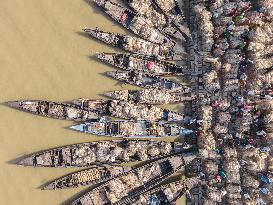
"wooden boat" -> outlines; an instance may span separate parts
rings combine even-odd
[[[156,188],[148,189],[150,190],[144,189],[143,189],[142,193],[135,197],[131,197],[125,201],[121,203],[120,202],[117,204],[121,205],[130,204],[145,205],[149,204],[164,205],[171,205],[175,204],[176,200],[178,199],[188,191],[197,186],[200,181],[197,177],[192,177],[194,178],[189,178],[185,180],[180,180],[162,185]]]
[[[195,97],[185,96],[190,94],[186,93],[170,93],[169,91],[161,89],[156,89],[149,88],[151,89],[133,90],[122,90],[109,92],[105,92],[104,95],[111,98],[118,100],[122,100],[135,103],[136,104],[165,104],[181,102],[186,101],[192,101]]]
[[[154,43],[160,44],[164,44],[170,47],[173,47],[176,43],[168,37],[159,32],[157,29],[156,30],[150,20],[144,17],[145,16],[138,15],[130,9],[127,8],[110,0],[93,0],[102,10],[110,16],[116,21],[129,30],[133,31],[134,33],[144,39]]]
[[[6,103],[11,107],[14,108],[34,114],[35,114],[52,118],[79,121],[84,121],[98,118],[98,114],[94,113],[89,110],[85,110],[74,105],[62,103],[52,102],[48,101],[30,100],[26,100],[22,101],[10,101]]]
[[[183,13],[179,6],[177,1],[175,0],[167,0],[169,1],[161,0],[153,0],[153,1],[164,13],[168,14],[169,17],[171,17],[171,15],[178,16],[180,16],[180,18],[183,18]]]
[[[115,100],[100,100],[80,99],[72,101],[72,103],[84,109],[87,109],[93,112],[95,112],[101,115],[106,115],[119,118],[127,119],[142,120],[157,121],[161,120],[170,121],[182,121],[184,115],[176,112],[150,105],[140,104],[134,104],[130,102]]]
[[[141,15],[142,15],[149,19],[157,29],[164,33],[168,34],[168,35],[178,39],[184,40],[184,38],[182,32],[178,29],[176,25],[170,22],[173,19],[168,19],[168,17],[158,10],[153,3],[153,1],[149,0],[124,0],[125,3],[130,6],[133,10]]]
[[[191,34],[184,16],[182,11],[179,6],[177,0],[168,0],[170,1],[162,0],[153,0],[153,2],[156,6],[160,10],[171,20],[174,25],[176,25],[179,30],[188,36],[192,35]]]
[[[148,140],[141,141],[135,140],[112,140],[108,141],[104,141],[74,144],[56,148],[32,154],[24,158],[17,163],[19,165],[45,167],[89,167],[93,165],[104,164],[119,164],[137,161],[149,160],[155,158],[157,158],[174,154],[184,152],[183,146],[181,143],[173,142],[156,141]]]
[[[104,118],[100,118],[102,119],[96,121],[83,123],[84,124],[79,124],[71,126],[70,128],[78,131],[90,134],[102,136],[116,137],[127,138],[148,138],[171,137],[176,137],[183,136],[186,130],[190,133],[194,133],[194,131],[190,130],[184,128],[176,123],[157,122],[153,122],[142,120],[144,121],[124,120],[107,120]]]
[[[52,190],[70,188],[74,188],[82,186],[93,185],[107,181],[131,170],[131,168],[129,167],[115,166],[106,165],[104,166],[96,166],[83,170],[72,173],[60,178],[53,181],[42,188],[45,190]]]
[[[83,29],[83,32],[84,31],[93,37],[98,39],[108,44],[113,46],[130,52],[135,53],[141,54],[149,56],[153,56],[159,59],[178,60],[183,60],[184,58],[185,52],[177,47],[170,48],[170,47],[163,45],[153,43],[136,37],[128,36],[116,33],[109,32],[105,32],[97,28],[95,29]]]
[[[154,75],[180,75],[189,74],[184,71],[185,68],[181,66],[171,63],[167,61],[161,61],[154,58],[149,58],[145,56],[141,55],[131,54],[125,54],[119,53],[121,54],[109,53],[99,53],[98,55],[97,53],[97,58],[114,66],[125,70],[132,70],[141,71],[153,74]]]
[[[107,77],[108,76],[127,83],[130,84],[139,86],[145,88],[156,88],[169,90],[171,92],[189,92],[190,88],[174,81],[168,79],[142,72],[134,71],[110,71],[106,72]]]
[[[136,197],[140,194],[142,189],[149,188],[153,188],[156,183],[162,182],[166,178],[177,171],[181,169],[181,167],[192,160],[193,156],[185,160],[182,155],[174,156],[158,160],[145,165],[134,169],[115,178],[109,181],[94,189],[92,189],[79,198],[72,202],[71,205],[94,205],[101,204],[99,205],[114,204],[123,204],[132,197]]]

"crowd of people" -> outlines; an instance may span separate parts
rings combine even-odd
[[[193,49],[199,53],[194,58],[194,65],[195,71],[201,70],[203,74],[198,76],[197,95],[198,104],[196,112],[198,117],[197,130],[198,144],[202,158],[200,175],[205,182],[202,203],[209,205],[222,203],[233,204],[264,205],[272,203],[272,171],[269,167],[272,145],[271,133],[272,113],[272,68],[273,64],[272,53],[272,13],[273,1],[258,1],[258,5],[254,5],[249,1],[199,1],[191,6],[195,16],[190,17],[191,22],[200,22],[197,27],[193,27]]]

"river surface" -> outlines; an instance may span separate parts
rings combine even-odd
[[[104,76],[103,73],[115,69],[97,61],[92,55],[96,52],[113,52],[118,51],[83,34],[80,29],[88,27],[93,28],[97,26],[108,31],[127,33],[94,5],[90,5],[83,0],[48,0],[44,1],[30,0],[26,1],[18,0],[0,0],[0,7],[0,94],[0,137],[1,141],[0,158],[0,204],[25,205],[53,205],[61,204],[83,189],[75,189],[55,191],[40,191],[39,186],[53,179],[75,170],[75,169],[38,168],[26,167],[21,167],[14,165],[14,160],[24,155],[41,150],[63,145],[101,139],[72,131],[67,129],[73,122],[51,119],[29,114],[9,108],[2,103],[9,100],[40,99],[56,101],[66,101],[81,97],[100,98],[99,94],[105,91],[129,88],[134,88]],[[179,200],[179,205],[183,204],[183,200]],[[173,104],[173,108],[179,107]]]

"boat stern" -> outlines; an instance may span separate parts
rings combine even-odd
[[[95,56],[99,59],[103,61],[105,61],[106,57],[107,59],[107,54],[103,53],[96,53]]]
[[[118,77],[117,76],[117,72],[115,71],[107,71],[109,72],[105,72],[106,76],[114,78]]]
[[[97,35],[97,31],[94,29],[90,29],[86,28],[81,30],[85,31],[84,32],[92,36],[96,37]]]
[[[128,99],[128,90],[119,90],[121,91],[116,91],[104,92],[103,95],[110,98],[118,100],[123,100],[127,101]]]
[[[80,132],[85,132],[85,124],[76,124],[78,125],[74,125],[69,128]]]
[[[115,59],[117,55],[115,54],[99,53],[97,53],[96,56],[98,59],[102,61],[110,64],[116,66],[117,66],[119,65],[115,63]]]
[[[21,105],[21,102],[23,101],[9,101],[5,103],[10,107],[18,109],[20,109]]]
[[[20,160],[16,163],[17,165],[28,166],[33,166],[34,162],[33,164],[33,157],[31,156],[29,157],[27,157]]]
[[[51,182],[53,183],[49,183],[42,187],[41,189],[44,190],[55,190],[56,189],[55,182]]]

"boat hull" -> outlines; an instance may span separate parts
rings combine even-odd
[[[176,60],[181,60],[185,59],[185,53],[182,48],[174,47],[176,48],[169,48],[168,46],[157,44],[135,37],[123,35],[115,33],[107,32],[97,29],[83,29],[83,31],[95,38],[115,47],[134,53],[140,54],[148,56],[153,56],[159,59]]]
[[[107,181],[131,170],[131,168],[129,167],[115,166],[109,166],[105,165],[107,166],[96,166],[83,170],[72,173],[60,178],[53,181],[47,184],[42,188],[45,190],[53,190],[70,188],[74,188],[82,186],[87,186],[93,185]]]
[[[141,90],[122,90],[109,92],[105,92],[104,95],[111,98],[118,100],[122,100],[135,103],[136,104],[145,104],[158,105],[174,103],[189,101],[191,101],[195,98],[192,96],[191,98],[190,94],[186,93],[170,93],[169,91],[160,89],[143,89]]]
[[[141,205],[145,205],[153,203],[159,205],[168,205],[175,204],[176,200],[186,193],[187,191],[196,186],[197,186],[200,181],[198,178],[191,178],[184,180],[180,180],[166,184],[160,186],[156,188],[148,189],[143,189],[143,191],[137,196],[132,196],[128,199],[117,204],[120,204],[118,205],[136,204]]]
[[[74,105],[70,104],[53,102],[49,101],[31,100],[27,100],[23,101],[12,101],[8,102],[9,106],[17,109],[23,111],[42,116],[58,119],[66,120],[83,121],[89,120],[96,119],[98,118],[98,114],[95,113],[88,110],[81,109]]]
[[[130,71],[110,71],[106,72],[106,75],[115,79],[118,80],[125,82],[129,84],[138,86],[144,88],[152,88],[163,89],[167,90],[171,92],[190,92],[190,88],[179,83],[168,79],[153,75],[144,72]]]
[[[128,119],[139,120],[158,121],[162,120],[167,121],[181,121],[184,119],[184,115],[182,113],[178,113],[170,110],[160,108],[155,106],[142,104],[134,104],[130,102],[123,101],[117,100],[99,100],[81,99],[73,100],[72,103],[80,107],[90,111],[98,113],[100,115],[106,115],[119,118]]]
[[[19,165],[39,167],[89,167],[95,165],[99,165],[108,164],[112,165],[138,161],[148,160],[165,156],[171,155],[176,153],[180,153],[184,150],[182,143],[173,142],[169,142],[146,140],[111,140],[109,141],[104,141],[76,144],[55,148],[49,150],[43,151],[29,155],[20,160],[17,164]]]
[[[109,0],[94,0],[95,3],[106,13],[110,16],[116,21],[126,28],[142,38],[151,42],[159,44],[164,44],[170,47],[173,47],[176,43],[173,41],[168,37],[164,35],[154,28],[152,23],[146,18],[140,15],[138,15],[134,12],[132,10],[128,9],[121,5]]]
[[[157,183],[162,181],[166,178],[180,169],[185,163],[182,155],[178,155],[163,159],[153,162],[132,170],[103,184],[100,186],[88,192],[78,199],[71,203],[71,205],[93,205],[98,204],[98,201],[101,205],[112,204],[122,204],[133,196],[138,196],[141,192],[141,190],[150,187],[152,188]]]
[[[189,74],[184,71],[185,69],[184,67],[176,65],[177,64],[170,63],[166,61],[162,61],[146,57],[142,55],[128,54],[124,54],[104,53],[99,53],[96,57],[102,61],[124,70],[132,70],[145,72],[160,76],[179,75]]]
[[[160,30],[161,32],[165,33],[170,36],[175,38],[178,39],[184,40],[184,38],[182,34],[177,27],[171,24],[165,15],[157,11],[152,1],[150,0],[138,1],[140,0],[124,0],[124,2],[128,4],[130,8],[131,8],[137,13],[144,16],[150,20],[156,28]]]
[[[73,125],[71,128],[78,131],[94,135],[114,137],[125,138],[151,138],[172,137],[177,137],[182,136],[182,131],[184,128],[175,123],[167,123],[143,121],[123,120],[115,120],[109,121],[105,119],[100,119],[99,121],[93,122],[88,122],[83,124]]]

